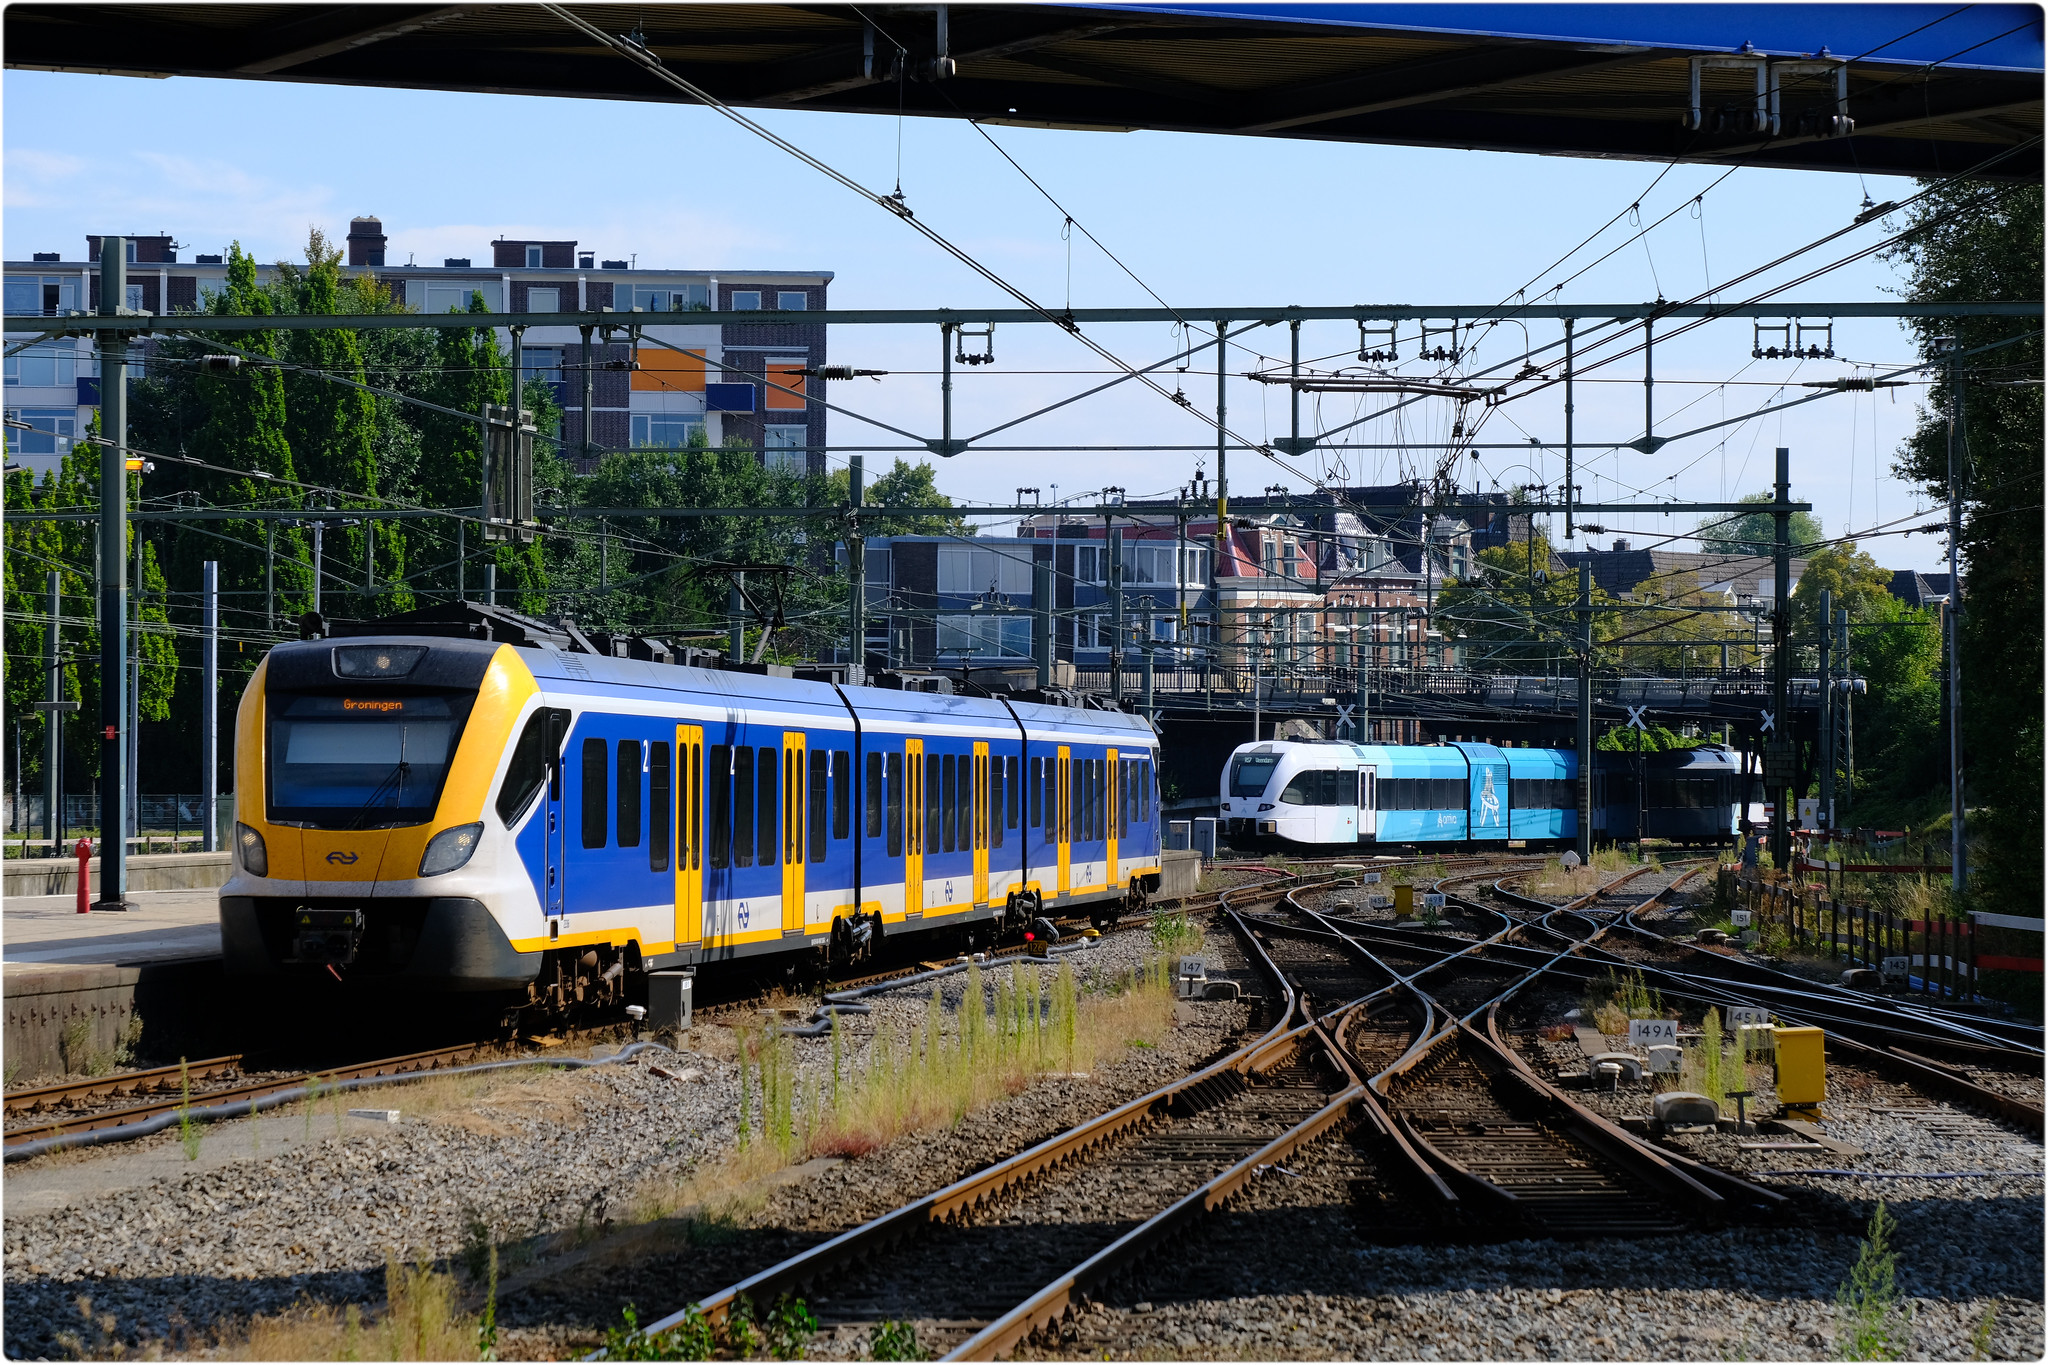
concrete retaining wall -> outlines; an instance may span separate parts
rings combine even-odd
[[[132,855],[127,861],[129,891],[200,889],[222,886],[232,873],[230,852]],[[76,894],[77,863],[76,858],[7,860],[4,867],[4,893],[6,897]],[[88,889],[97,891],[100,861],[96,856],[88,862]]]
[[[207,1056],[218,1051],[232,1011],[221,1011],[222,973],[218,958],[124,967],[103,965],[60,967],[37,964],[10,964],[5,971],[4,1055],[6,1080],[102,1071],[128,1062],[129,1054],[162,1059],[180,1055]]]

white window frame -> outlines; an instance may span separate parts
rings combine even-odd
[[[433,300],[437,294],[445,296],[450,291],[458,291],[460,296],[459,311],[466,311],[470,295],[479,293],[483,296],[487,310],[494,313],[502,311],[501,285],[498,281],[485,280],[458,283],[428,280],[423,282],[424,312],[438,314],[448,311],[446,306],[436,307]]]
[[[43,455],[62,455],[67,453],[78,432],[77,408],[21,408],[7,407],[5,411],[6,418],[28,422],[35,426],[35,431],[25,431],[10,426],[5,429],[5,449],[8,454]],[[50,438],[50,449],[26,449],[27,438],[37,437],[35,444],[40,446],[43,434]]]
[[[1081,542],[1075,545],[1074,576],[1076,582],[1095,584],[1106,583],[1108,559],[1106,544]]]
[[[705,420],[701,414],[661,412],[635,412],[630,415],[629,440],[632,449],[685,449],[694,444],[690,437],[704,434]],[[681,439],[673,444],[656,441],[656,427],[662,428],[663,436],[674,437],[679,431]]]
[[[760,311],[762,307],[763,292],[757,288],[753,290],[734,290],[731,295],[731,311]]]
[[[25,349],[5,358],[4,378],[6,385],[29,388],[65,388],[74,386],[80,370],[81,353],[68,344],[42,343]],[[52,377],[46,382],[39,379],[25,378],[22,373],[23,363],[41,363],[50,362]]]
[[[524,251],[525,261],[525,268],[532,269],[542,268],[543,248],[535,244],[527,244]]]
[[[536,287],[528,288],[526,311],[532,313],[550,313],[562,311],[561,304],[561,290],[559,286]]]
[[[810,439],[808,425],[800,423],[763,424],[762,463],[768,469],[788,469],[795,473],[802,474],[808,471]],[[792,434],[796,434],[795,445],[789,444]]]
[[[808,297],[804,291],[777,291],[777,311],[807,311]]]
[[[1028,616],[988,613],[956,613],[937,617],[936,651],[939,659],[966,656],[974,662],[1031,659],[1032,623]]]

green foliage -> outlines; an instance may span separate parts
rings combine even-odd
[[[1909,1312],[1896,1281],[1897,1255],[1891,1243],[1897,1228],[1883,1201],[1878,1203],[1857,1259],[1837,1293],[1837,1352],[1841,1359],[1853,1361],[1899,1360],[1907,1358],[1911,1349]]]
[[[1611,726],[1596,739],[1596,748],[1608,751],[1655,753],[1670,750],[1692,749],[1699,746],[1700,740],[1682,735],[1665,727],[1653,723],[1644,731],[1621,725]]]
[[[1703,552],[1770,557],[1775,556],[1775,515],[1764,510],[1732,516],[1725,513],[1711,515],[1697,524],[1695,538]],[[1789,537],[1794,555],[1801,555],[1827,539],[1821,523],[1808,512],[1792,512],[1789,519]],[[1769,505],[1775,501],[1775,493],[1766,489],[1737,499],[1740,503]]]
[[[180,1057],[179,1064],[181,1103],[177,1110],[179,1135],[182,1148],[188,1162],[196,1160],[200,1154],[201,1138],[199,1128],[191,1116],[191,1091],[189,1069],[185,1057]]]
[[[606,1329],[604,1347],[606,1358],[613,1361],[699,1361],[711,1359],[718,1345],[718,1335],[703,1314],[693,1306],[687,1311],[684,1322],[666,1332],[653,1335],[640,1329],[636,1307],[630,1303],[622,1309],[622,1326]]]
[[[928,1359],[928,1354],[918,1344],[913,1324],[891,1320],[874,1325],[870,1331],[870,1358],[877,1362],[900,1361],[920,1361]]]
[[[1199,951],[1205,942],[1204,930],[1184,911],[1171,913],[1161,912],[1154,917],[1150,932],[1154,951],[1167,956],[1179,955]]]
[[[1924,356],[1934,355],[1938,337],[1951,337],[1964,352],[2016,337],[2015,343],[1971,357],[1963,367],[1963,393],[1953,392],[1946,368],[1935,370],[1920,424],[1901,452],[1896,471],[1941,503],[1948,501],[1950,414],[1957,411],[1956,444],[1962,513],[1963,605],[1961,620],[1964,743],[1973,831],[1989,837],[1977,874],[1987,893],[2005,904],[2039,904],[2043,896],[2043,726],[2042,722],[2043,592],[2042,519],[2031,511],[2043,501],[2043,347],[2034,327],[2020,319],[1981,317],[1910,320]],[[1904,295],[1913,302],[2035,300],[2041,298],[2042,187],[1965,182],[1936,188],[1910,211],[1908,237],[1887,256],[1905,277]]]
[[[763,1333],[770,1355],[777,1360],[801,1360],[809,1343],[818,1331],[819,1322],[804,1300],[786,1294],[778,1298],[762,1323]]]

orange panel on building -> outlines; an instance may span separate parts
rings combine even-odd
[[[706,380],[706,361],[702,351],[676,351],[661,347],[641,347],[635,354],[640,367],[631,374],[631,388],[636,391],[677,392],[704,392]]]
[[[805,391],[806,377],[800,364],[769,364],[766,368],[766,377],[770,385],[779,385],[783,387],[765,387],[765,408],[772,410],[803,410],[806,406]]]

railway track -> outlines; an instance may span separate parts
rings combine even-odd
[[[295,1074],[189,1094],[163,1092],[161,1073],[168,1071],[171,1083],[178,1081],[178,1067],[160,1068],[132,1075],[156,1078],[150,1089],[155,1096],[141,1104],[11,1129],[5,1133],[4,1148],[9,1154],[32,1143],[140,1124],[190,1106],[215,1107],[257,1102],[283,1092],[311,1086],[331,1087],[343,1082],[412,1076],[465,1064],[498,1047],[496,1042],[475,1042],[338,1067],[315,1073]]]
[[[912,1320],[947,1359],[991,1359],[1017,1346],[1108,1277],[1220,1206],[1258,1173],[1347,1120],[1365,1089],[1321,1025],[1305,1013],[1298,992],[1237,914],[1240,904],[1280,899],[1280,888],[1227,891],[1218,899],[1273,992],[1271,1013],[1260,1036],[1228,1056],[1009,1159],[775,1265],[645,1329],[654,1338],[683,1324],[693,1312],[720,1322],[743,1296],[759,1303],[806,1291],[822,1322],[836,1326]]]
[[[123,1097],[178,1092],[191,1083],[239,1073],[245,1064],[241,1053],[181,1064],[120,1072],[7,1092],[4,1096],[4,1114],[11,1116],[61,1110]]]

